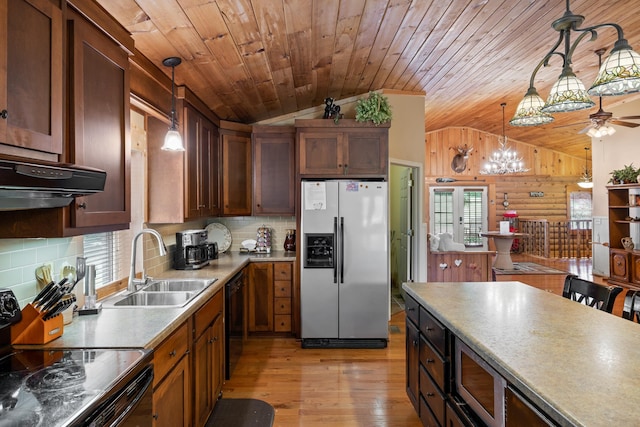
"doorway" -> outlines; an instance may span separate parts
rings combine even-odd
[[[420,175],[418,167],[410,165],[392,163],[390,167],[389,180],[389,205],[390,213],[389,217],[390,239],[390,276],[392,315],[397,306],[404,309],[404,295],[402,289],[402,282],[412,282],[416,280],[418,264],[418,245],[417,230],[420,226],[419,215],[418,179]]]

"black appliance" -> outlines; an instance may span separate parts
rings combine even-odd
[[[225,379],[230,379],[233,371],[242,353],[245,327],[244,315],[245,293],[244,276],[242,270],[226,283],[225,288],[225,373]]]
[[[69,205],[75,197],[89,195],[103,191],[106,180],[106,171],[74,165],[49,163],[38,164],[7,160],[0,160],[0,210],[15,210],[60,207]]]
[[[174,268],[178,270],[192,270],[199,269],[209,264],[209,244],[207,241],[207,230],[186,230],[181,232],[176,232],[176,248],[174,256]],[[217,247],[215,251],[217,257]]]

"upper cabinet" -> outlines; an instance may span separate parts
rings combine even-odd
[[[0,154],[5,154],[23,157],[58,162],[63,152],[63,27],[63,15],[58,3],[48,0],[0,0]]]
[[[294,184],[295,172],[295,128],[291,126],[254,126],[252,134],[253,144],[253,215],[295,215],[295,188]]]
[[[251,128],[245,125],[221,120],[221,129],[220,127],[222,181],[221,185],[222,215],[229,216],[250,216],[252,212],[252,161]]]
[[[110,37],[98,30],[78,13],[70,9],[68,23],[69,35],[70,111],[69,115],[71,125],[69,130],[71,159],[73,163],[107,171],[107,179],[104,191],[87,197],[77,198],[72,206],[72,219],[75,227],[83,227],[122,224],[125,229],[130,221],[130,191],[129,82],[129,69],[128,54]]]
[[[149,207],[148,221],[152,223],[178,223],[204,217],[218,215],[220,211],[218,178],[219,168],[219,135],[218,128],[212,119],[199,110],[207,110],[191,93],[180,88],[179,115],[185,152],[170,152],[160,150],[169,125],[150,115],[147,120],[148,143]]]
[[[388,166],[388,130],[390,123],[377,126],[366,123],[359,123],[354,120],[342,119],[337,125],[331,120],[322,119],[318,120],[296,120],[295,125],[297,129],[299,168],[299,174],[303,177],[323,177],[386,178]]]

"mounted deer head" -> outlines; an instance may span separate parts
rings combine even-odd
[[[462,145],[455,147],[450,147],[451,150],[455,150],[458,152],[454,156],[452,160],[451,165],[452,170],[458,173],[463,172],[466,168],[467,161],[469,157],[469,154],[473,151],[473,147],[470,147],[466,144]]]

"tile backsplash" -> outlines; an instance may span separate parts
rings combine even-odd
[[[231,251],[240,251],[242,241],[249,239],[257,240],[257,229],[264,226],[272,228],[272,251],[284,251],[284,243],[287,229],[296,229],[296,224],[295,217],[222,217],[220,218],[210,219],[207,223],[217,222],[221,223],[227,227],[231,233],[232,239]]]
[[[0,287],[12,289],[22,307],[33,300],[37,288],[36,283],[35,271],[37,267],[49,262],[53,264],[54,279],[58,278],[63,266],[67,264],[75,266],[76,257],[83,254],[83,243],[82,236],[77,237],[49,239],[42,238],[34,239],[0,239]]]

